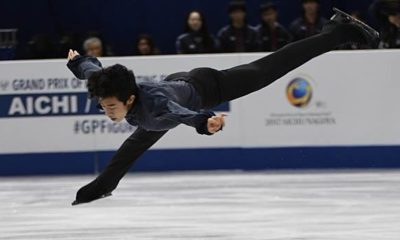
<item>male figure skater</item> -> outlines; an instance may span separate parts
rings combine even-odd
[[[118,64],[103,69],[100,63],[96,58],[80,56],[76,51],[70,50],[68,57],[68,66],[75,76],[81,79],[88,79],[87,85],[90,98],[96,98],[106,114],[112,120],[118,122],[125,118],[129,123],[139,128],[123,143],[106,168],[96,179],[78,191],[73,205],[89,202],[110,195],[136,159],[171,129],[182,123],[194,127],[199,134],[212,135],[223,129],[224,123],[224,115],[215,115],[210,109],[224,102],[233,100],[264,88],[276,80],[315,57],[332,50],[340,45],[352,42],[376,46],[380,35],[372,28],[335,8],[336,13],[324,28],[321,34],[290,44],[276,52],[251,63],[220,71],[209,68],[196,68],[189,72],[177,73],[170,75],[164,80],[160,82],[150,82],[136,83],[133,72]]]

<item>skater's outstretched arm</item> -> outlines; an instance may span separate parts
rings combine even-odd
[[[100,61],[96,58],[94,57],[82,56],[76,51],[70,50],[68,54],[68,60],[69,60],[67,64],[68,67],[78,79],[88,79],[93,73],[101,70],[102,69],[102,65]]]
[[[160,139],[168,131],[162,131],[158,132],[154,131],[147,131],[139,127],[122,145],[116,153],[106,168],[95,180],[81,188],[77,193],[76,200],[72,203],[73,205],[90,202],[101,198],[110,195],[112,191],[116,188],[119,182],[128,171],[135,160],[139,158],[142,154]]]
[[[167,119],[190,126],[195,128],[198,133],[201,134],[211,135],[217,132],[222,129],[225,124],[224,119],[225,115],[223,114],[216,115],[211,111],[203,110],[199,112],[193,111],[184,107],[173,101],[165,99],[164,107],[165,111],[158,117]]]

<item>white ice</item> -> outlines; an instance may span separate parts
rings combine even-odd
[[[77,189],[91,180],[95,176],[60,177],[0,178],[0,239],[27,239],[32,240],[63,239],[73,240],[103,239],[178,240],[198,239],[231,240],[261,240],[268,239],[279,240],[372,240],[400,239],[400,171],[381,171],[379,172],[335,172],[287,173],[256,172],[250,173],[234,172],[146,174],[131,174],[125,177],[112,197],[104,199],[88,204],[72,207],[70,203],[74,198]]]

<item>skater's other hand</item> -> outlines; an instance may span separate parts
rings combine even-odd
[[[69,60],[73,60],[75,57],[81,55],[75,50],[70,49],[68,55],[67,59]]]
[[[228,115],[224,114],[219,114],[219,115],[208,118],[207,127],[209,133],[213,134],[219,131],[225,126],[225,122],[224,117]]]

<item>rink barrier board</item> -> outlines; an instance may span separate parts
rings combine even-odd
[[[226,169],[256,170],[354,168],[400,168],[400,163],[397,159],[400,152],[400,113],[397,108],[400,70],[395,64],[400,55],[400,50],[374,51],[353,51],[329,53],[317,58],[288,74],[267,88],[238,100],[224,105],[218,110],[228,114],[227,125],[222,133],[210,138],[198,135],[192,127],[180,126],[170,132],[158,142],[135,165],[133,171],[219,170]],[[135,129],[116,127],[96,108],[96,103],[88,101],[85,82],[74,78],[65,65],[65,60],[44,60],[40,61],[4,61],[0,63],[0,175],[81,174],[94,173],[101,170],[121,144]],[[169,56],[136,58],[132,57],[102,58],[104,66],[119,63],[135,70],[138,81],[161,80],[170,73],[188,70],[199,66],[223,69],[249,62],[264,56],[265,52],[250,54],[230,54]],[[310,98],[294,95],[293,90],[300,86]],[[26,86],[36,86],[33,90]]]
[[[361,147],[305,147],[277,148],[229,148],[207,149],[161,150],[150,150],[134,163],[130,171],[137,172],[193,171],[210,170],[243,170],[247,171],[258,170],[302,170],[325,169],[382,169],[399,168],[400,146],[363,146]],[[0,155],[0,176],[31,175],[89,174],[93,174],[103,170],[115,152],[105,151],[101,152],[57,153],[16,154]]]

